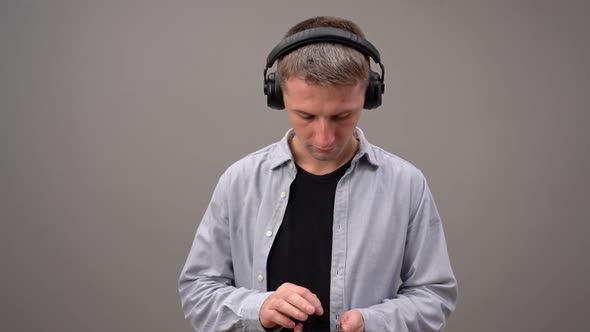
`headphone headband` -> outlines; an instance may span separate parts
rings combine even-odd
[[[377,49],[367,40],[347,30],[329,27],[321,27],[303,30],[284,39],[275,46],[269,54],[266,61],[266,66],[263,72],[264,78],[264,93],[267,97],[267,105],[271,108],[279,110],[284,108],[284,103],[282,89],[276,72],[272,72],[267,75],[267,72],[279,58],[299,47],[314,43],[334,43],[346,45],[359,51],[365,55],[370,57],[381,67],[381,75],[371,70],[369,73],[369,79],[365,95],[364,109],[373,109],[379,107],[382,101],[382,95],[384,91],[384,67],[380,60],[380,55]]]
[[[371,57],[375,63],[380,64],[380,55],[376,47],[367,40],[347,30],[329,27],[320,27],[318,28],[313,28],[301,31],[286,38],[274,47],[268,56],[266,65],[269,69],[278,58],[290,52],[295,49],[308,44],[325,42],[330,43],[339,43],[356,49],[362,53]]]

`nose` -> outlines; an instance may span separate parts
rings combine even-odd
[[[324,119],[319,119],[318,124],[317,122],[315,137],[316,135],[316,146],[319,148],[331,148],[335,140],[335,129],[333,125],[330,120]]]

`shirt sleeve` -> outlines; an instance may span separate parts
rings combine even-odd
[[[189,254],[179,279],[178,288],[185,317],[191,324],[196,331],[265,331],[259,320],[259,311],[263,302],[271,293],[257,290],[235,287],[232,262],[229,225],[226,194],[229,182],[227,172],[220,179],[215,189],[209,205],[198,228]]]
[[[402,284],[395,297],[369,307],[359,309],[364,319],[365,325],[365,331],[393,331],[400,332],[419,331],[423,332],[432,331],[441,331],[444,327],[449,316],[454,311],[457,295],[457,283],[451,267],[441,220],[431,193],[423,176],[422,187],[419,203],[409,222],[401,275]]]

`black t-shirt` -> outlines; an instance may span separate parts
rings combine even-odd
[[[307,288],[318,296],[324,310],[324,316],[312,315],[304,323],[304,330],[330,330],[329,313],[333,215],[335,193],[338,182],[350,165],[350,161],[333,172],[320,176],[309,173],[297,166],[298,173],[290,188],[289,200],[283,220],[272,246],[267,263],[267,287],[268,291],[275,291],[282,283],[289,282]]]

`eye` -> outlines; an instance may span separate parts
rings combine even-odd
[[[342,114],[335,116],[336,121],[337,120],[344,120],[348,118],[349,118],[352,113],[344,113],[346,114]]]
[[[305,120],[311,120],[315,117],[314,116],[309,114],[299,112],[297,113],[299,117]]]

